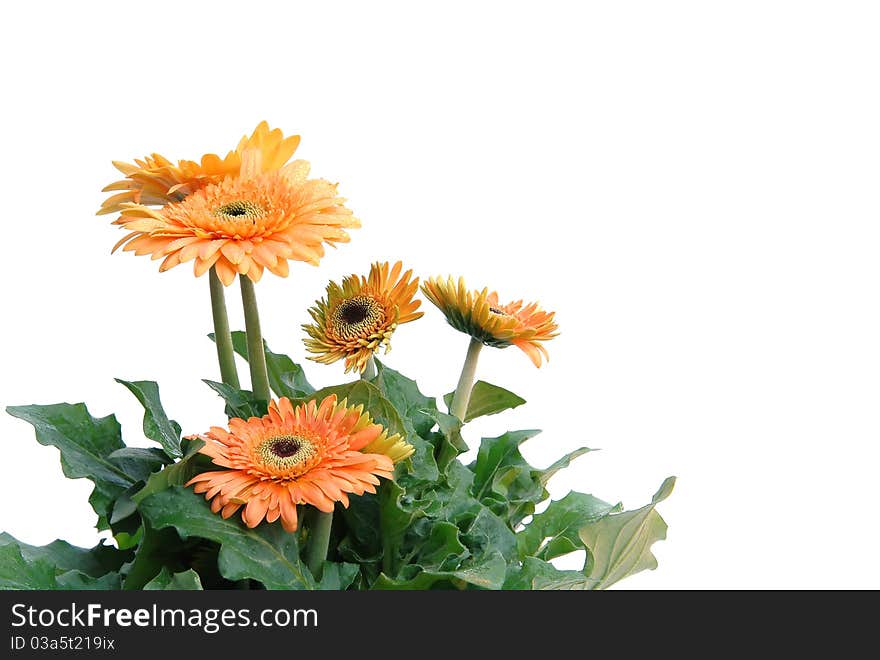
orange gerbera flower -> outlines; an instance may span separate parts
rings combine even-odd
[[[309,311],[315,323],[302,326],[311,338],[305,340],[306,348],[314,354],[310,359],[327,364],[345,358],[345,372],[355,370],[363,372],[370,357],[382,346],[389,352],[391,336],[399,324],[416,320],[424,315],[416,311],[422,302],[413,298],[418,288],[419,278],[411,279],[413,271],[409,270],[401,275],[402,263],[398,261],[392,268],[388,263],[374,263],[367,278],[353,274],[343,279],[342,285],[332,282],[328,285],[326,298],[319,300]]]
[[[537,367],[541,366],[543,358],[550,359],[542,343],[557,336],[558,327],[554,320],[554,313],[541,310],[537,303],[524,304],[522,300],[506,304],[499,303],[498,294],[485,288],[480,291],[468,290],[462,277],[456,282],[451,276],[446,280],[436,277],[423,282],[422,289],[429,300],[441,310],[451,326],[488,346],[503,348],[514,345],[523,350]]]
[[[214,266],[221,281],[229,286],[237,273],[258,282],[265,268],[282,277],[288,274],[288,258],[317,265],[324,252],[323,243],[347,242],[350,238],[343,228],[359,227],[360,223],[344,205],[344,199],[336,196],[336,185],[323,180],[307,179],[310,164],[301,160],[291,162],[279,170],[263,172],[261,149],[247,149],[243,152],[240,175],[201,188],[181,200],[155,210],[143,204],[123,204],[122,215],[113,223],[131,230],[113,249],[121,247],[138,255],[151,254],[153,259],[164,258],[159,271],[164,271],[183,262],[194,260],[194,274],[199,277]]]
[[[110,184],[103,191],[123,191],[111,196],[103,202],[98,214],[121,212],[130,202],[147,206],[160,206],[181,201],[187,196],[208,185],[217,183],[229,176],[236,176],[241,172],[242,156],[246,150],[259,150],[261,167],[264,172],[277,170],[284,166],[292,156],[300,142],[300,136],[285,137],[279,129],[270,130],[265,120],[258,125],[251,136],[243,136],[237,148],[222,158],[215,154],[205,154],[199,162],[180,160],[177,165],[159,154],[153,154],[132,164],[114,161],[114,166],[124,174],[125,178]]]
[[[212,458],[214,463],[226,469],[201,473],[188,482],[196,493],[205,493],[213,511],[228,519],[243,506],[242,518],[248,527],[255,528],[264,518],[270,523],[280,518],[285,531],[294,532],[298,527],[297,504],[310,504],[325,512],[332,512],[337,501],[348,507],[348,494],[374,493],[380,477],[392,478],[393,463],[411,455],[413,448],[396,435],[389,436],[382,426],[375,424],[361,406],[347,407],[345,399],[339,404],[334,394],[319,403],[313,400],[294,408],[287,398],[270,402],[267,416],[246,420],[234,418],[229,421],[229,431],[215,426],[201,438],[207,442],[199,451]]]

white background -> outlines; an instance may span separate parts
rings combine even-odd
[[[646,503],[667,474],[680,479],[661,512],[670,525],[668,540],[654,546],[661,568],[621,582],[620,588],[878,588],[878,409],[880,362],[878,183],[880,172],[879,13],[875,2],[763,2],[243,3],[5,3],[0,15],[2,75],[2,385],[0,405],[86,401],[93,415],[118,414],[128,444],[143,445],[140,404],[112,378],[157,380],[169,413],[191,434],[223,420],[222,404],[199,379],[218,377],[210,326],[207,278],[194,279],[189,265],[158,275],[156,261],[108,252],[122,232],[95,214],[102,186],[117,178],[110,159],[130,160],[154,151],[175,159],[226,151],[263,119],[303,138],[297,156],[313,162],[313,174],[335,180],[364,225],[316,268],[294,263],[288,280],[267,275],[257,288],[266,336],[272,347],[303,361],[301,322],[329,279],[366,270],[371,260],[400,258],[423,275],[452,273],[557,311],[562,335],[548,345],[551,362],[538,371],[518,349],[484,350],[478,376],[523,394],[529,405],[470,427],[468,440],[514,428],[543,428],[524,451],[539,466],[584,443],[604,450],[584,457],[551,485],[556,499],[573,487],[634,508]],[[0,528],[37,545],[59,537],[84,546],[96,542],[87,481],[63,478],[55,449],[38,446],[28,425],[5,415],[0,420]],[[454,387],[467,343],[427,301],[424,320],[399,328],[387,362],[438,395]],[[341,381],[343,367],[308,364],[315,385]],[[228,291],[234,328],[242,327],[237,286]]]

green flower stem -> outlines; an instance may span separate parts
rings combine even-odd
[[[366,363],[364,372],[360,375],[362,380],[371,380],[377,376],[377,370],[374,357],[372,354]]]
[[[309,533],[306,551],[306,564],[315,579],[320,580],[322,576],[323,564],[326,559],[329,546],[329,542],[333,516],[332,512],[327,513],[314,509],[310,522]]]
[[[240,389],[240,385],[236,365],[225,300],[224,286],[217,275],[214,267],[210,268],[209,279],[215,341],[222,382],[236,389]]]
[[[459,380],[458,384],[454,393],[449,412],[460,420],[464,421],[474,382],[476,370],[479,354],[483,344],[479,340],[472,338],[469,345],[466,357]]]
[[[248,359],[250,369],[252,390],[256,398],[266,401],[270,401],[270,389],[266,362],[257,304],[253,283],[246,275],[240,275],[240,285],[244,314],[247,339]]]

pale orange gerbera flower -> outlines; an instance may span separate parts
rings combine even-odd
[[[242,518],[249,528],[256,527],[264,518],[270,523],[280,519],[285,530],[293,533],[298,527],[297,505],[310,504],[324,512],[332,512],[337,501],[348,507],[348,494],[374,493],[380,477],[392,478],[393,464],[412,454],[413,448],[396,435],[389,436],[382,426],[375,424],[361,406],[347,407],[345,400],[338,403],[335,394],[318,403],[313,400],[294,408],[287,398],[270,402],[267,416],[246,420],[234,418],[229,421],[229,430],[214,426],[201,438],[206,441],[200,452],[212,458],[215,464],[226,469],[201,473],[188,482],[196,493],[204,493],[214,512],[227,519],[243,507]]]
[[[308,179],[309,163],[301,160],[294,161],[275,171],[263,172],[262,153],[259,149],[247,149],[242,153],[241,174],[201,188],[180,201],[154,209],[142,204],[123,204],[122,214],[114,223],[131,231],[115,247],[140,255],[151,254],[153,259],[164,258],[159,271],[165,271],[183,262],[194,260],[194,274],[199,277],[214,266],[220,280],[228,286],[239,273],[256,282],[261,278],[264,268],[282,277],[288,275],[288,259],[303,261],[316,265],[324,254],[323,243],[347,242],[349,237],[344,228],[360,227],[360,223],[344,205],[344,199],[337,196],[336,185],[320,179]]]
[[[373,263],[367,278],[353,274],[343,279],[342,285],[332,282],[328,285],[326,298],[319,300],[309,311],[315,323],[302,326],[311,338],[304,340],[308,351],[317,355],[308,358],[326,364],[345,359],[345,372],[353,370],[363,372],[369,359],[382,345],[387,353],[390,348],[390,339],[397,326],[423,317],[423,312],[416,311],[422,302],[413,298],[418,288],[419,278],[411,279],[413,271],[409,270],[402,274],[402,263],[398,261],[391,268],[388,263]]]
[[[535,303],[524,304],[522,300],[505,304],[499,302],[498,294],[485,288],[480,291],[468,290],[462,277],[456,282],[451,276],[447,279],[436,277],[423,282],[422,289],[428,299],[442,311],[451,326],[488,346],[503,348],[513,345],[525,352],[537,368],[541,366],[543,358],[550,359],[542,343],[558,335],[558,327],[554,320],[554,313],[544,311]]]
[[[118,161],[113,162],[114,166],[125,175],[124,179],[114,182],[104,188],[103,192],[122,191],[111,196],[103,202],[98,215],[121,212],[127,204],[133,203],[148,206],[160,206],[181,201],[187,196],[208,185],[219,182],[229,176],[237,176],[241,170],[243,152],[247,150],[255,150],[260,152],[261,171],[267,172],[280,169],[289,161],[301,141],[298,135],[285,138],[279,129],[270,129],[265,120],[257,126],[252,135],[242,137],[237,148],[222,158],[215,154],[205,154],[199,162],[181,159],[177,164],[156,153],[132,164]]]

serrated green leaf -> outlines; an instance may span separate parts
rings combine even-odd
[[[142,538],[137,548],[137,552],[124,580],[123,587],[127,590],[135,590],[144,589],[149,582],[156,578],[167,565],[178,563],[183,552],[183,543],[174,528],[155,529],[149,521],[144,521],[142,527]]]
[[[465,415],[464,423],[480,417],[499,413],[519,406],[527,402],[523,398],[503,388],[483,381],[477,381],[473,386]],[[452,402],[454,391],[443,396],[448,410]]]
[[[595,450],[585,447],[580,447],[562,457],[547,468],[539,471],[538,479],[542,485],[546,486],[550,479],[557,473],[563,469],[567,468],[573,460],[585,454]]]
[[[142,499],[151,494],[176,485],[183,485],[200,472],[211,467],[212,463],[210,458],[197,452],[204,445],[204,441],[200,439],[184,440],[182,448],[185,452],[184,458],[149,476],[144,486],[136,493],[131,498],[135,504],[139,503]]]
[[[96,546],[89,549],[77,547],[63,540],[56,540],[45,546],[35,546],[23,543],[5,532],[0,534],[0,546],[13,545],[17,546],[24,560],[28,562],[46,561],[55,567],[56,571],[61,572],[75,570],[92,577],[99,577],[108,573],[118,571],[123,564],[131,559],[133,553],[129,551],[121,551],[112,546],[104,545],[103,541]]]
[[[428,440],[434,443],[437,468],[441,474],[445,474],[458,455],[465,452],[469,449],[461,434],[462,421],[453,416],[437,411],[426,411],[438,426],[438,431],[428,434]]]
[[[95,578],[89,576],[78,571],[68,571],[57,576],[56,581],[57,585],[55,588],[61,590],[120,590],[121,578],[118,573],[111,573]]]
[[[175,486],[152,494],[139,501],[140,514],[156,529],[173,527],[182,538],[199,537],[219,543],[221,547],[218,562],[220,573],[229,580],[254,579],[263,583],[267,589],[314,589],[316,585],[313,578],[300,559],[297,535],[285,532],[278,522],[270,524],[264,523],[253,529],[247,529],[237,516],[227,519],[213,513],[203,497],[186,488]]]
[[[113,463],[117,465],[131,477],[139,481],[145,480],[153,473],[158,471],[172,462],[162,450],[157,448],[124,447],[112,452],[108,457]]]
[[[267,403],[257,399],[251,391],[237,389],[224,383],[203,379],[205,383],[226,401],[226,413],[230,418],[235,417],[247,420],[252,417],[261,417],[267,413]]]
[[[69,478],[88,478],[94,483],[95,488],[89,500],[99,517],[98,529],[107,529],[113,500],[138,480],[124,470],[118,462],[109,457],[112,453],[123,448],[120,427],[114,415],[98,418],[92,417],[83,403],[73,404],[62,403],[50,405],[11,406],[6,409],[9,414],[26,421],[34,426],[37,441],[41,444],[59,448],[63,474]]]
[[[399,412],[401,417],[410,421],[414,430],[418,435],[422,435],[430,431],[435,422],[430,413],[438,411],[435,398],[426,396],[420,391],[415,381],[388,367],[376,359],[377,374],[373,381],[385,398],[389,400]]]
[[[37,559],[33,561],[25,561],[17,544],[11,543],[0,546],[0,589],[7,590],[27,590],[31,589],[44,590],[57,588],[56,571],[54,565],[44,559]]]
[[[167,567],[162,567],[160,573],[143,587],[143,590],[202,590],[203,588],[198,573],[191,569],[173,574]]]
[[[301,366],[295,363],[286,355],[272,352],[265,341],[263,342],[270,388],[278,397],[299,398],[312,394],[315,390],[308,382]],[[248,357],[246,332],[241,331],[235,331],[231,333],[234,351],[247,361]],[[214,342],[214,336],[212,332],[208,337]]]
[[[651,552],[651,547],[655,542],[666,538],[667,525],[654,508],[671,494],[675,481],[675,477],[669,477],[663,483],[649,505],[636,510],[608,515],[582,527],[578,535],[589,553],[583,570],[593,589],[605,589],[623,578],[643,570],[654,570],[657,566],[657,560]]]
[[[70,564],[82,558],[84,566],[98,572],[95,556],[83,557],[89,551],[71,546],[60,540],[42,548],[21,543],[4,533],[0,547],[0,590],[117,589],[119,584],[119,575],[111,571],[105,571],[97,576],[90,575],[80,570],[67,569]],[[55,560],[59,561],[62,565],[55,564]]]
[[[125,386],[138,400],[144,408],[143,430],[146,437],[158,443],[170,458],[175,459],[182,456],[180,446],[181,428],[177,422],[168,418],[161,402],[158,385],[153,381],[127,381],[116,378],[117,382]]]
[[[570,570],[560,570],[551,564],[533,557],[526,557],[521,566],[511,566],[502,589],[507,590],[584,590],[588,588],[588,581],[582,572]]]
[[[380,575],[374,584],[372,589],[383,590],[421,590],[435,588],[439,585],[449,588],[465,588],[469,585],[483,589],[500,589],[504,582],[507,564],[502,556],[496,552],[478,561],[466,563],[460,568],[450,571],[429,571],[416,569],[415,574],[407,578],[393,579],[384,574]]]
[[[346,590],[354,582],[358,575],[360,568],[358,564],[348,563],[341,563],[325,561],[322,571],[322,577],[316,588],[322,590]]]
[[[613,512],[620,510],[620,504],[613,505],[588,494],[570,492],[564,498],[551,502],[543,512],[536,514],[526,527],[516,535],[520,557],[534,556],[543,560],[548,560],[583,548],[579,533],[580,529],[589,522],[596,521]]]
[[[487,507],[481,506],[477,511],[472,523],[468,526],[462,538],[470,553],[475,556],[482,556],[489,553],[497,552],[509,560],[517,557],[517,538],[506,522]]]
[[[537,430],[522,430],[509,432],[494,438],[483,438],[473,470],[475,475],[473,492],[476,498],[480,499],[490,492],[496,483],[499,472],[504,468],[513,466],[533,469],[525,460],[518,449],[522,443],[541,432]]]

